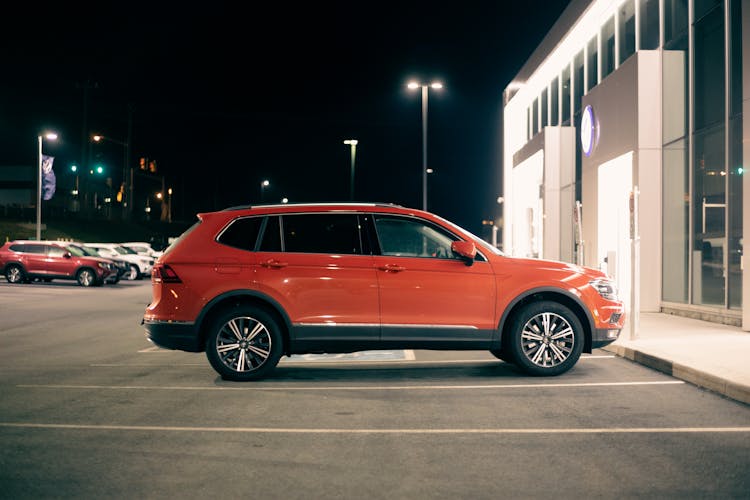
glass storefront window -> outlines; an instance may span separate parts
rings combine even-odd
[[[729,237],[728,272],[729,308],[742,308],[742,275],[741,260],[743,253],[743,180],[744,175],[742,137],[743,130],[742,115],[738,115],[730,121],[730,156],[728,177],[729,191]]]
[[[566,65],[563,70],[562,75],[562,92],[561,96],[562,112],[562,124],[570,125],[570,106],[571,86],[570,69],[568,65]]]
[[[695,135],[694,146],[693,197],[693,233],[694,237],[693,256],[693,304],[725,305],[725,287],[727,266],[725,260],[725,251],[727,243],[726,226],[726,184],[724,132],[723,125]]]
[[[635,52],[635,7],[634,0],[626,0],[620,7],[618,11],[619,39],[619,64],[621,64]]]
[[[550,113],[551,117],[550,121],[550,125],[555,126],[559,126],[559,78],[555,77],[552,81],[550,88]]]
[[[664,0],[664,44],[665,48],[670,48],[672,43],[677,41],[683,38],[687,39],[688,17],[688,0]]]
[[[723,4],[723,0],[695,0],[694,7],[694,20],[698,21],[707,14],[715,8],[720,6]]]
[[[613,72],[615,68],[615,19],[613,15],[611,18],[602,25],[601,32],[601,41],[602,45],[601,49],[602,79],[606,78],[609,74]]]
[[[658,48],[659,44],[659,0],[639,0],[639,8],[640,50],[652,50]]]
[[[581,100],[584,93],[584,55],[582,50],[574,57],[574,114],[578,113],[581,108]]]
[[[664,147],[663,152],[662,211],[663,214],[662,237],[662,299],[667,302],[688,303],[689,223],[689,182],[686,141],[683,139]]]
[[[597,36],[595,36],[588,42],[587,49],[587,92],[598,84],[598,49]]]
[[[741,27],[742,21],[741,4],[742,0],[731,0],[730,9],[730,17],[731,21],[730,32],[731,39],[730,80],[731,84],[730,95],[731,115],[742,113],[742,36]]]
[[[724,26],[723,9],[719,7],[714,9],[694,25],[694,113],[696,130],[724,121],[725,73]]]

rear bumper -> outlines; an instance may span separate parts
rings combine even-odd
[[[145,327],[147,338],[157,346],[168,349],[192,352],[200,352],[204,351],[204,346],[200,339],[195,323],[189,322],[157,321],[144,319],[141,324]]]

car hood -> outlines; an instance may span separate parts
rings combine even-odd
[[[565,271],[579,274],[595,278],[609,278],[603,271],[589,267],[558,261],[551,260],[511,257],[506,257],[513,261],[517,265],[537,269],[542,269],[554,271]]]

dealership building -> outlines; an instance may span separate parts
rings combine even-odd
[[[750,118],[750,0],[573,0],[504,92],[503,171],[503,250],[515,256],[561,260],[602,269],[615,278],[629,311],[674,313],[750,328],[750,279],[743,281],[743,234],[750,231],[750,188],[744,166],[750,158]]]

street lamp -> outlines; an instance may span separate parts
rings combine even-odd
[[[172,221],[172,209],[171,211],[172,202],[171,204],[173,189],[170,187],[167,192],[168,192],[168,222],[171,223]]]
[[[422,209],[426,211],[427,209],[427,177],[428,173],[427,162],[427,120],[428,98],[428,92],[429,88],[437,90],[442,89],[443,87],[442,83],[436,81],[428,84],[424,84],[413,81],[408,83],[407,87],[411,90],[421,88],[422,104],[422,127],[423,131],[422,138],[423,160],[422,165],[422,196],[423,198]]]
[[[344,140],[343,143],[350,146],[351,162],[350,185],[350,200],[354,202],[354,183],[355,169],[356,147],[359,141],[355,139],[350,139],[348,140]]]
[[[261,202],[262,204],[264,200],[264,196],[265,188],[266,188],[270,185],[270,181],[268,180],[263,180],[260,185],[261,193]]]
[[[50,140],[57,140],[57,134],[49,132],[44,135],[38,135],[38,168],[37,177],[38,183],[36,213],[36,240],[41,241],[41,212],[42,190],[42,171],[43,167],[42,150],[42,144],[43,138]]]
[[[122,178],[123,192],[122,203],[124,208],[123,211],[123,215],[132,211],[133,195],[133,172],[131,168],[130,173],[130,179],[128,179],[128,167],[130,155],[130,146],[128,141],[122,141],[114,139],[108,136],[104,136],[99,134],[96,134],[92,136],[92,141],[99,143],[105,140],[119,145],[124,148],[124,152]],[[128,186],[130,191],[128,196]]]

